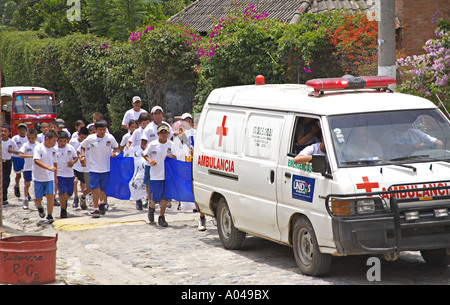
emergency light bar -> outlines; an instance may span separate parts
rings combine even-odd
[[[390,85],[396,82],[394,78],[383,76],[369,76],[357,77],[349,76],[345,76],[341,78],[332,78],[314,79],[306,81],[306,85],[311,87],[317,92],[333,90],[358,89],[375,89],[386,88]]]

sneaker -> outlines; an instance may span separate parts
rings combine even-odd
[[[172,208],[172,202],[169,200],[167,204],[167,208]]]
[[[99,206],[99,212],[101,215],[105,215],[106,211],[106,204],[104,203],[100,203]]]
[[[141,199],[140,199],[136,201],[136,209],[138,210],[142,210],[143,208],[143,204]]]
[[[38,212],[40,217],[43,218],[45,217],[45,213],[43,207],[38,207]]]
[[[148,219],[150,223],[154,223],[155,221],[154,222],[154,217],[155,209],[150,207],[149,206],[148,213]]]
[[[92,212],[91,213],[92,218],[98,218],[100,217],[100,213],[99,210],[95,210]]]
[[[167,227],[168,225],[169,224],[165,221],[165,217],[163,216],[159,216],[158,220],[158,224],[163,227]]]
[[[51,224],[55,221],[54,220],[51,214],[48,214],[46,218],[47,219],[47,223],[50,224]]]
[[[18,198],[20,198],[21,194],[20,193],[20,189],[18,185],[15,185],[14,188],[14,195]]]
[[[29,193],[28,195],[28,199],[29,201],[33,199],[31,197]]]
[[[147,198],[144,204],[143,202],[143,208],[147,208],[149,205],[149,201]]]
[[[206,229],[206,220],[205,216],[200,216],[199,220],[198,221],[198,231],[205,231]]]
[[[86,202],[86,197],[81,197],[80,200],[80,206],[82,210],[86,210],[88,208]]]
[[[54,200],[54,206],[60,206],[60,203],[58,199],[56,197]]]
[[[79,207],[78,206],[79,201],[79,197],[75,197],[73,201],[72,207],[75,208]]]
[[[24,210],[28,210],[29,206],[29,201],[26,197],[23,202],[23,208]]]
[[[9,203],[6,199],[3,203],[3,206],[5,206],[9,204]]]
[[[60,212],[60,218],[65,218],[69,217],[67,215],[67,210],[65,209],[61,209]]]

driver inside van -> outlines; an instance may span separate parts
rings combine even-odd
[[[293,160],[295,164],[303,164],[309,162],[311,162],[312,158],[312,155],[326,155],[326,149],[322,134],[320,132],[319,134],[321,141],[310,145],[304,148]]]
[[[407,155],[416,151],[426,149],[441,149],[444,147],[444,143],[440,140],[425,133],[418,129],[413,128],[410,124],[403,124],[399,125],[395,131],[396,143],[394,144],[400,153],[404,155]]]

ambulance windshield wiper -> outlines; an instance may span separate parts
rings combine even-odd
[[[430,156],[428,155],[410,155],[412,156],[407,156],[395,158],[388,160],[391,161],[400,161],[413,160],[421,158],[426,158]]]
[[[413,166],[402,164],[395,163],[387,161],[384,161],[380,159],[372,159],[368,158],[370,159],[363,159],[351,161],[344,161],[340,163],[342,163],[355,165],[356,164],[369,164],[382,163],[382,165],[391,165],[406,168],[413,170],[413,172],[416,172],[418,170]]]

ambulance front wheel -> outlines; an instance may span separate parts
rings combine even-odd
[[[294,225],[293,234],[293,248],[295,259],[301,271],[304,275],[315,276],[319,276],[324,275],[329,272],[331,265],[331,255],[321,253],[319,249],[314,230],[309,220],[305,217],[299,217]]]
[[[420,251],[423,258],[428,264],[436,266],[444,266],[450,265],[450,256],[448,253],[446,249],[435,249],[433,250],[422,250]]]
[[[223,197],[219,200],[216,215],[218,233],[223,246],[227,249],[235,250],[243,247],[246,237],[246,233],[236,229],[233,222],[232,217],[225,199]]]

